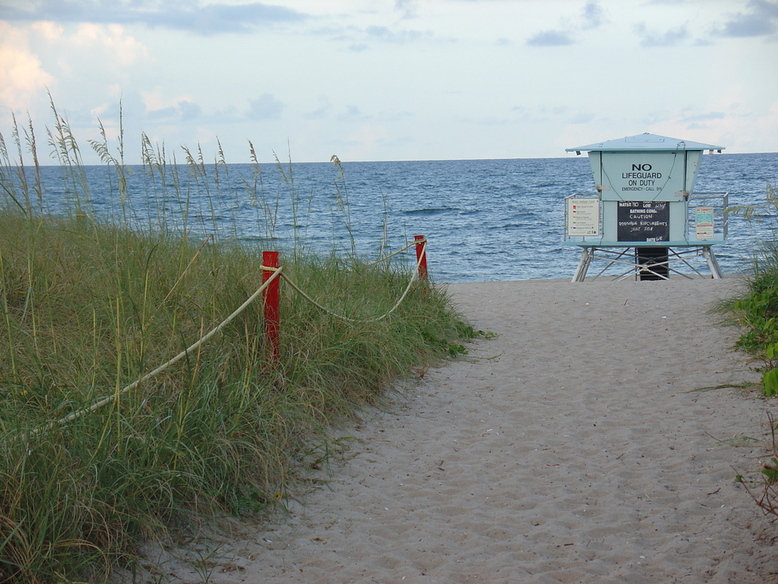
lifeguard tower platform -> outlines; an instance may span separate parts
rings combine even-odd
[[[596,193],[579,193],[565,198],[565,243],[582,248],[581,258],[572,282],[584,281],[594,260],[605,260],[605,265],[592,278],[608,273],[615,279],[663,280],[672,274],[688,278],[695,276],[721,278],[722,274],[712,249],[713,245],[725,243],[727,235],[727,217],[724,211],[728,205],[728,192],[695,192],[693,188],[703,151],[721,152],[723,147],[645,133],[634,136],[566,149],[567,152],[588,152]],[[702,273],[706,264],[709,274]],[[683,272],[689,268],[693,275]]]

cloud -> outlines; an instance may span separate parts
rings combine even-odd
[[[435,40],[433,32],[398,28],[382,25],[371,24],[363,27],[354,25],[342,26],[328,26],[317,28],[313,34],[326,38],[339,44],[344,43],[347,51],[354,53],[361,53],[371,49],[377,44],[388,45],[397,45],[413,43],[421,41]]]
[[[366,28],[365,31],[369,38],[373,40],[378,40],[386,42],[398,43],[413,42],[429,36],[429,33],[423,33],[418,31],[406,30],[395,32],[384,26],[373,25]]]
[[[140,60],[148,59],[150,56],[147,48],[131,36],[126,34],[123,27],[115,24],[104,26],[88,23],[78,25],[77,33],[73,38],[73,42],[80,46],[88,48],[99,47],[101,51],[108,51],[113,54],[118,64],[124,66],[130,65]]]
[[[459,119],[463,123],[479,126],[492,127],[496,126],[499,127],[503,127],[510,123],[508,119],[494,115],[486,115],[488,116],[474,117],[463,117]]]
[[[723,120],[727,118],[726,114],[722,112],[712,112],[708,113],[689,115],[681,118],[680,121],[688,124],[688,129],[706,129],[712,126],[708,122],[719,120]]]
[[[581,31],[598,29],[606,21],[604,11],[597,1],[591,0],[584,4],[583,8],[580,14],[580,20],[576,22],[570,22],[568,18],[563,18],[559,28],[541,31],[533,35],[527,40],[526,44],[530,46],[546,47],[553,46],[563,46],[570,45],[575,43],[575,34]]]
[[[41,21],[33,24],[30,28],[43,37],[48,42],[54,42],[59,40],[62,38],[64,31],[62,27],[54,22],[46,21]]]
[[[401,13],[404,19],[412,18],[416,17],[417,13],[418,5],[418,0],[395,0],[395,10]]]
[[[177,109],[179,113],[179,119],[182,121],[188,121],[196,118],[200,116],[201,110],[200,106],[190,101],[182,101],[177,104]]]
[[[0,19],[8,21],[51,21],[67,23],[122,24],[142,24],[151,27],[161,27],[210,34],[226,32],[250,32],[259,26],[300,21],[306,18],[304,14],[285,7],[255,2],[237,5],[214,3],[199,6],[193,3],[177,2],[173,3],[159,0],[136,0],[128,3],[115,0],[97,0],[89,2],[82,0],[41,0],[22,7],[0,6]]]
[[[326,96],[318,96],[319,107],[316,109],[303,114],[301,118],[308,120],[314,120],[323,119],[327,117],[332,108],[329,98]]]
[[[249,108],[248,117],[257,120],[262,120],[279,119],[284,108],[284,104],[273,95],[267,93],[249,101]]]
[[[164,100],[161,96],[159,92],[141,92],[142,102],[145,108],[147,118],[155,122],[164,122],[179,121],[183,122],[190,121],[197,118],[201,115],[201,107],[188,97],[178,97],[171,100]]]
[[[378,145],[386,142],[389,135],[387,131],[383,126],[367,123],[360,126],[347,137],[348,141],[354,144],[358,144],[362,148]]]
[[[565,31],[552,30],[542,31],[529,38],[526,45],[533,46],[561,46],[570,45],[574,43],[570,33]]]
[[[362,113],[358,106],[352,104],[347,106],[345,110],[340,114],[338,115],[337,119],[341,121],[346,121],[365,120],[369,118]]]
[[[600,27],[604,21],[604,14],[603,10],[596,1],[591,1],[586,3],[583,10],[583,19],[582,28],[587,29],[595,29]]]
[[[155,110],[148,112],[148,118],[153,121],[178,121],[183,122],[190,121],[199,117],[201,113],[200,106],[188,100],[181,100],[175,104],[164,108]]]
[[[675,46],[689,38],[689,34],[686,23],[674,29],[668,30],[664,32],[658,32],[654,30],[649,30],[643,22],[635,26],[635,32],[640,40],[640,45],[644,47],[658,47]]]
[[[719,36],[740,38],[747,37],[769,36],[775,34],[778,29],[778,3],[766,0],[749,0],[748,5],[750,12],[734,14],[723,26],[715,31]]]
[[[574,115],[568,119],[568,123],[573,124],[588,124],[595,120],[595,115],[591,113],[579,113]]]
[[[0,21],[0,103],[11,110],[21,109],[29,106],[34,96],[39,95],[44,87],[53,85],[55,81],[51,74],[45,70],[38,56],[29,50],[28,46],[29,40],[27,32]]]

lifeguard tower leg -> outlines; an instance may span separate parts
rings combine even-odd
[[[720,269],[718,262],[710,246],[703,246],[702,251],[703,255],[706,260],[712,275],[712,279],[721,279],[723,276]]]
[[[593,257],[595,248],[584,247],[581,258],[575,274],[571,282],[583,282],[585,279],[587,271]]]

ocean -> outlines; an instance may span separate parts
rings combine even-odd
[[[85,166],[69,171],[60,167],[42,167],[43,211],[50,213],[72,212],[77,206],[104,218],[129,222],[143,228],[165,228],[186,231],[198,237],[232,238],[268,250],[350,254],[373,260],[404,245],[419,234],[428,238],[428,265],[431,278],[437,282],[456,282],[572,278],[579,259],[580,249],[563,243],[565,196],[595,191],[587,156],[563,158],[435,161],[313,163],[168,165],[127,167],[127,190],[121,189],[116,169],[108,166]],[[768,182],[774,186],[778,178],[778,153],[759,154],[704,154],[699,169],[695,191],[729,191],[729,205],[749,205],[765,203]],[[775,211],[750,222],[736,215],[730,219],[728,242],[713,248],[725,275],[749,270],[754,245],[771,237],[776,220]]]

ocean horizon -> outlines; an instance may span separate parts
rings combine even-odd
[[[579,260],[580,248],[564,243],[564,200],[569,195],[594,192],[594,184],[587,156],[551,158],[444,160],[377,162],[291,162],[251,164],[225,164],[131,165],[126,167],[127,190],[122,190],[115,166],[40,167],[43,195],[40,202],[33,197],[29,204],[44,213],[67,214],[80,209],[106,220],[126,222],[135,227],[174,229],[199,237],[228,238],[282,252],[306,250],[316,253],[356,254],[371,260],[401,247],[418,235],[427,236],[429,274],[436,282],[461,282],[572,278]],[[694,191],[728,191],[730,206],[765,204],[768,185],[778,180],[778,153],[703,155]],[[739,215],[730,216],[728,240],[713,248],[725,275],[749,271],[753,250],[773,234],[775,209],[749,222]],[[25,168],[31,182],[33,169]]]

